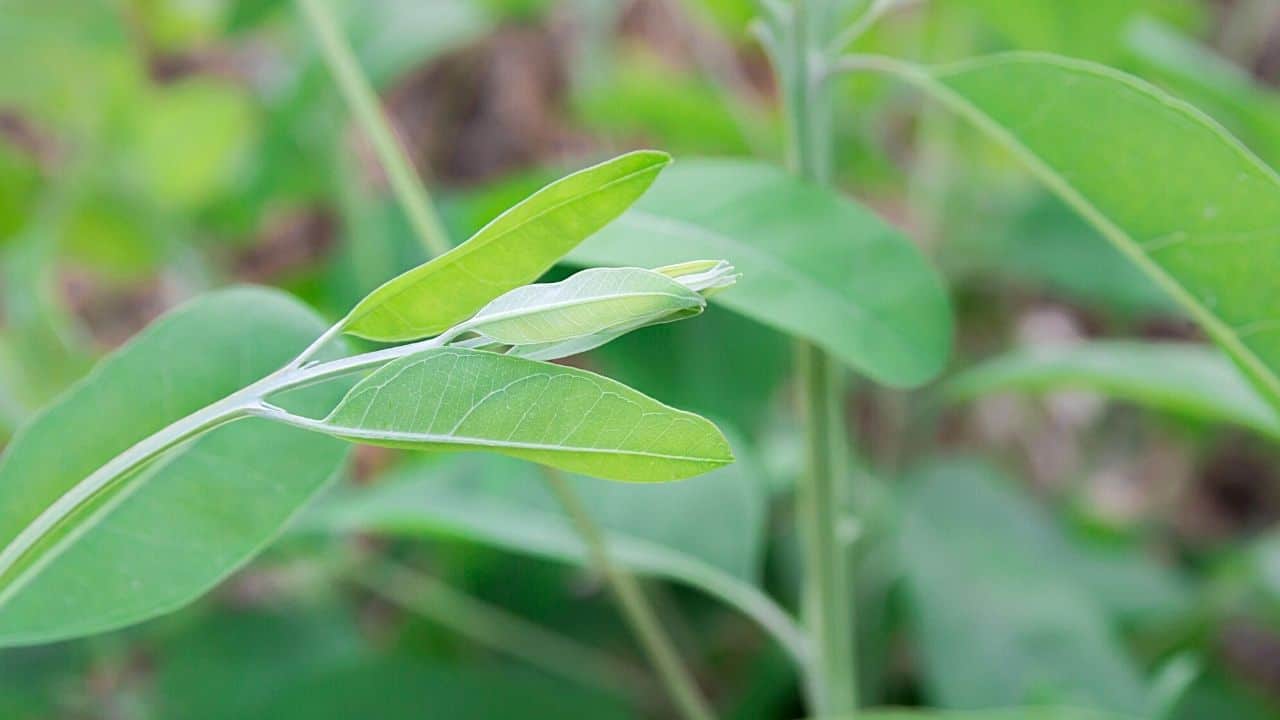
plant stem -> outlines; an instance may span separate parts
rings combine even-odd
[[[435,578],[393,561],[380,560],[371,567],[364,563],[357,565],[351,579],[382,598],[444,626],[477,643],[567,678],[591,686],[603,687],[621,694],[634,697],[646,691],[636,668],[607,654],[464,593]]]
[[[796,354],[801,403],[806,423],[806,473],[796,495],[805,559],[804,601],[814,660],[814,677],[810,678],[810,700],[816,715],[852,717],[857,708],[854,609],[851,569],[851,542],[840,533],[847,510],[844,464],[846,431],[841,410],[842,384],[841,368],[822,348],[800,341]],[[802,178],[824,185],[830,182],[831,142],[831,101],[826,84],[821,30],[829,25],[829,9],[823,1],[795,0],[790,28],[790,50],[780,70],[788,89],[785,95],[793,171]]]
[[[391,126],[368,80],[360,69],[353,51],[322,0],[296,0],[298,6],[318,41],[327,65],[333,74],[348,105],[370,141],[391,185],[415,232],[426,248],[433,255],[444,254],[451,246],[448,236],[425,187],[401,150]]]
[[[620,568],[611,560],[603,533],[592,519],[562,472],[557,469],[543,466],[547,484],[586,544],[591,563],[606,579],[618,601],[620,608],[675,702],[681,714],[688,720],[711,720],[714,716],[708,703],[699,690],[690,672],[681,659],[634,576]]]

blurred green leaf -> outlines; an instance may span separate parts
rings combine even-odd
[[[1280,98],[1254,80],[1247,71],[1170,25],[1150,18],[1143,18],[1130,25],[1126,36],[1129,50],[1143,72],[1192,102],[1237,133],[1262,157],[1275,166],[1280,162]]]
[[[1137,720],[1136,716],[1128,715],[1124,716],[1084,709],[1044,707],[1042,708],[1012,709],[955,712],[923,710],[876,710],[860,713],[857,717],[863,720]]]
[[[1184,23],[1197,20],[1202,11],[1193,0],[1073,0],[1067,4],[1059,0],[1018,0],[1012,3],[1002,0],[951,0],[972,7],[1016,49],[1052,52],[1105,62],[1115,61],[1123,52],[1125,28],[1135,18],[1149,13]]]
[[[669,155],[651,151],[636,151],[573,174],[552,183],[499,216],[462,244],[427,263],[391,280],[366,297],[351,312],[344,327],[348,332],[370,339],[388,341],[411,340],[439,333],[472,315],[480,307],[499,294],[534,281],[573,247],[616,217],[641,195],[670,161]]]
[[[667,578],[697,587],[746,613],[784,638],[791,623],[758,587],[761,580],[766,521],[766,489],[752,462],[741,462],[689,481],[657,485],[634,485],[603,482],[575,476],[568,479],[593,519],[605,530],[612,558],[632,571]],[[299,522],[298,531],[371,532],[405,536],[453,536],[506,549],[586,565],[590,561],[583,543],[533,465],[495,456],[456,456],[415,463],[395,472],[373,488],[336,491]]]
[[[1232,363],[1216,348],[1186,343],[1146,343],[1126,341],[1097,341],[1081,345],[1016,351],[985,362],[962,373],[951,381],[950,393],[965,399],[1001,391],[1046,392],[1065,390],[1089,390],[1197,419],[1238,424],[1280,439],[1280,414],[1263,400]]]
[[[485,667],[462,662],[420,658],[393,649],[378,652],[361,640],[350,620],[339,615],[293,612],[227,614],[166,645],[160,668],[157,693],[162,716],[193,720],[234,718],[246,720],[345,720],[358,717],[384,718],[388,720],[433,717],[463,720],[498,717],[537,720],[583,714],[593,718],[629,718],[629,713],[601,694],[538,675],[497,666]]]
[[[1022,287],[1030,283],[1038,289],[1043,287],[1076,303],[1123,316],[1180,313],[1177,303],[1092,227],[1063,203],[1050,196],[1033,203],[1024,213],[1018,216],[991,254],[990,263],[1010,282]],[[990,233],[990,225],[986,225],[978,231]]]
[[[713,424],[698,416],[671,408],[614,381],[582,370],[493,353],[459,348],[428,350],[390,363],[363,379],[324,420],[281,418],[308,428],[365,443],[413,449],[448,450],[487,450],[605,479],[656,482],[695,476],[733,461],[727,442]]]
[[[195,208],[213,199],[228,188],[236,178],[256,133],[254,109],[247,94],[232,85],[201,78],[161,87],[152,92],[140,114],[135,157],[151,195],[161,202],[184,208]]]
[[[623,59],[606,81],[591,84],[575,101],[576,108],[586,124],[599,132],[630,140],[639,138],[677,154],[684,152],[739,155],[748,154],[751,149],[743,135],[744,130],[757,137],[775,133],[765,112],[729,96],[727,92],[645,55],[634,55]],[[750,124],[749,128],[741,127],[740,122]]]
[[[955,458],[937,462],[913,474],[905,504],[900,547],[929,696],[942,707],[977,708],[1033,704],[1074,705],[1141,715],[1146,701],[1144,683],[1089,592],[1060,571],[1070,552],[1053,521],[1015,492],[1010,482],[987,465]]]
[[[341,442],[252,418],[219,428],[114,484],[52,530],[0,580],[0,645],[28,644],[93,633],[133,623],[173,609],[191,600],[256,553],[336,470],[345,454]],[[90,377],[51,406],[13,440],[0,461],[0,540],[9,545],[43,510],[104,463],[161,428],[282,366],[324,329],[313,313],[277,292],[239,289],[209,295],[169,314],[97,367]],[[294,399],[300,411],[324,411],[337,400],[334,387],[319,387]]]
[[[751,161],[701,159],[681,161],[632,209],[569,255],[573,262],[588,265],[656,266],[701,257],[726,258],[744,274],[734,291],[715,296],[712,300],[767,325],[818,344],[849,365],[888,385],[915,386],[934,377],[949,358],[952,328],[949,305],[941,280],[907,239],[860,206],[829,191],[798,180],[767,164]]]

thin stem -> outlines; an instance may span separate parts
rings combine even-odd
[[[569,679],[591,686],[600,686],[627,696],[641,695],[646,689],[637,669],[612,656],[462,592],[437,579],[393,561],[381,560],[371,567],[363,563],[357,566],[351,577],[353,581],[381,597],[405,609],[429,619],[477,643]]]
[[[391,185],[415,232],[428,251],[435,255],[444,254],[451,246],[444,225],[435,211],[426,188],[405,157],[375,93],[359,67],[356,57],[328,9],[321,0],[296,0],[298,6],[318,41],[326,62],[334,76],[349,107],[361,125],[381,163]]]
[[[543,466],[547,484],[586,544],[590,561],[607,580],[617,599],[621,610],[654,665],[682,715],[688,720],[712,720],[714,716],[708,703],[699,690],[689,670],[683,663],[634,576],[617,566],[610,558],[604,534],[592,519],[562,472],[556,469]]]
[[[822,348],[800,341],[796,351],[801,404],[806,422],[806,474],[796,494],[805,559],[804,605],[814,658],[814,670],[810,678],[810,701],[818,715],[852,717],[857,709],[854,612],[850,541],[840,533],[847,512],[844,464],[846,430],[840,407],[842,388],[840,367]],[[825,74],[826,55],[820,51],[822,31],[827,25],[829,8],[825,3],[812,0],[795,0],[788,63],[778,70],[788,85],[786,101],[793,173],[814,183],[830,183],[831,142],[831,101]]]

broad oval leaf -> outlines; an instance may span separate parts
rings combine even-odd
[[[580,272],[561,282],[529,285],[511,291],[490,302],[460,328],[508,345],[528,345],[560,342],[613,331],[626,327],[638,327],[675,316],[684,317],[701,311],[706,302],[698,293],[664,274],[638,268],[595,268]]]
[[[488,450],[600,478],[630,481],[664,481],[693,476],[733,462],[727,440],[712,423],[696,415],[671,408],[617,382],[583,370],[465,348],[433,349],[392,362],[367,377],[322,421],[294,417],[282,419],[359,442],[398,447],[439,450]]]
[[[97,632],[146,619],[189,602],[260,550],[337,470],[345,454],[342,442],[264,420],[248,419],[226,425],[176,449],[111,486],[44,537],[0,582],[0,645],[30,644]],[[236,289],[204,296],[165,316],[108,359],[16,436],[0,462],[0,543],[9,544],[43,510],[104,463],[165,426],[249,384],[286,363],[325,328],[312,312],[281,293],[257,289]],[[333,388],[317,387],[290,400],[301,411],[332,407],[339,393]]]
[[[830,190],[801,181],[768,164],[748,160],[700,159],[681,162],[664,175],[633,208],[571,253],[570,259],[578,264],[648,266],[677,263],[694,256],[725,258],[744,274],[734,291],[715,296],[714,301],[757,321],[820,345],[849,365],[888,385],[915,386],[936,376],[950,355],[952,325],[949,304],[940,278],[917,249],[896,230],[859,205]]]
[[[969,120],[1009,150],[1180,303],[1231,356],[1274,406],[1280,404],[1280,296],[1274,292],[1273,270],[1280,264],[1280,177],[1206,115],[1145,82],[1103,66],[1044,54],[1012,53],[928,71],[892,61],[850,62],[851,67],[868,67],[893,73],[914,83]]]
[[[369,339],[392,342],[412,340],[437,334],[470,317],[478,308],[502,293],[534,281],[576,245],[614,219],[642,195],[671,158],[663,152],[637,150],[555,181],[500,215],[465,242],[446,253],[385,283],[357,304],[344,323],[346,332]]]
[[[1126,341],[1101,341],[1075,346],[1018,351],[992,359],[962,373],[950,382],[951,394],[963,398],[1008,391],[1048,391],[1074,389],[1090,390],[1198,419],[1235,423],[1280,439],[1280,413],[1270,407],[1230,361],[1213,347],[1187,343],[1146,343]]]

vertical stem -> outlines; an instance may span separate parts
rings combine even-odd
[[[810,692],[815,715],[851,717],[857,710],[857,693],[853,591],[852,587],[850,541],[840,533],[846,511],[845,439],[847,434],[841,409],[842,377],[841,367],[823,349],[806,342],[798,342],[796,354],[800,395],[806,426],[806,474],[797,494],[805,563],[804,607],[815,659]],[[785,95],[792,169],[798,176],[822,185],[830,182],[831,148],[831,100],[824,78],[824,32],[832,21],[827,3],[822,0],[795,0],[790,28],[789,51],[780,70],[788,89]]]
[[[562,472],[556,469],[544,466],[547,484],[585,542],[592,565],[604,575],[616,597],[623,613],[676,704],[682,716],[688,720],[712,720],[714,716],[707,701],[700,692],[690,672],[680,658],[671,640],[662,626],[634,576],[620,568],[611,560],[603,533],[591,518]]]
[[[318,41],[324,58],[335,78],[348,105],[370,141],[391,185],[415,232],[429,252],[434,255],[442,254],[450,248],[448,236],[423,183],[402,152],[389,122],[369,82],[359,67],[357,59],[323,0],[297,0],[298,6]]]

